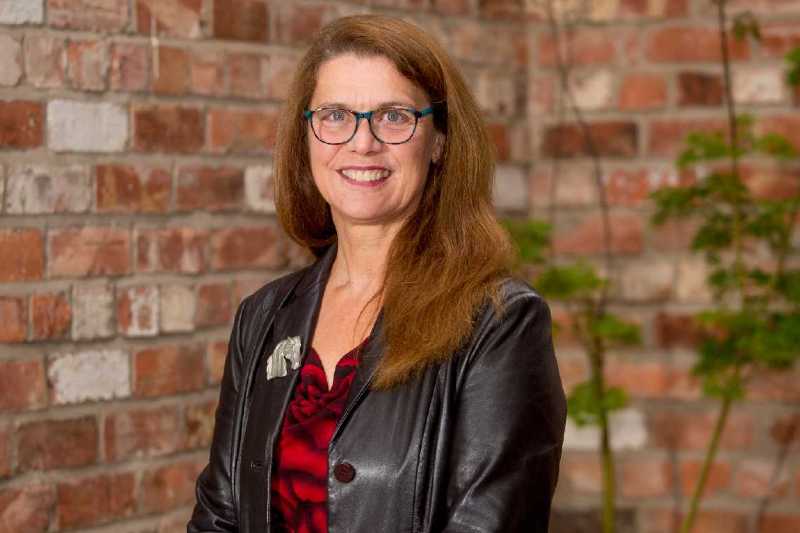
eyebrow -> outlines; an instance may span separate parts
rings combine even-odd
[[[416,105],[412,103],[397,101],[386,101],[388,102],[383,102],[374,107],[373,109],[380,109],[386,107],[401,107],[416,108]],[[309,109],[332,108],[340,108],[351,109],[348,105],[340,102],[326,102],[313,106],[309,107]]]

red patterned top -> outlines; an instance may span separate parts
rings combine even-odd
[[[327,514],[328,446],[339,418],[343,411],[358,362],[357,355],[366,340],[342,357],[336,367],[332,386],[329,391],[327,381],[318,353],[311,347],[301,370],[299,378],[288,406],[276,447],[271,489],[274,531],[297,533],[328,533]]]

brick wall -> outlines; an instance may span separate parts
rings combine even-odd
[[[289,242],[277,224],[269,190],[274,127],[292,68],[316,28],[339,16],[368,10],[412,17],[440,37],[460,63],[487,116],[499,158],[495,203],[501,212],[545,216],[552,179],[557,178],[557,250],[566,255],[598,256],[600,239],[589,161],[574,124],[559,118],[553,43],[537,3],[508,0],[376,0],[356,2],[253,0],[0,0],[0,531],[181,532],[192,506],[194,477],[205,463],[230,320],[239,301],[263,283],[307,263],[309,257]],[[693,337],[686,317],[709,302],[702,263],[684,252],[688,227],[650,228],[646,195],[657,186],[679,182],[672,161],[685,131],[724,124],[713,12],[707,0],[595,0],[584,13],[588,19],[573,36],[575,94],[599,140],[614,230],[613,247],[622,259],[614,306],[643,324],[644,347],[614,355],[608,379],[629,389],[634,404],[615,418],[622,518],[630,532],[669,532],[672,509],[688,495],[715,412],[688,373]],[[800,373],[759,376],[750,400],[735,409],[714,470],[698,531],[736,533],[800,531],[800,461],[797,457]],[[758,128],[786,133],[800,146],[797,99],[780,84],[781,54],[800,42],[800,0],[760,0],[746,3],[764,22],[764,42],[736,47],[736,99],[759,114]],[[593,433],[569,428],[553,526],[556,531],[592,531],[601,483]],[[748,163],[749,184],[765,195],[784,194],[800,168],[779,169],[756,160]],[[583,357],[568,337],[558,341],[559,362],[567,388],[586,374]],[[793,440],[794,452],[770,485],[780,446]],[[764,498],[770,500],[765,521],[756,526],[757,509]]]

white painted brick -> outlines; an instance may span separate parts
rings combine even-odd
[[[117,295],[118,309],[118,323],[122,334],[132,337],[146,337],[158,335],[159,315],[159,292],[158,287],[131,287],[119,290]],[[128,316],[124,319],[120,314],[124,312]]]
[[[675,297],[679,302],[702,303],[711,303],[712,299],[712,295],[709,287],[707,283],[707,278],[709,271],[702,257],[684,257],[678,262],[675,287]]]
[[[160,322],[161,330],[165,332],[185,332],[194,330],[194,320],[196,305],[196,296],[193,287],[182,285],[162,285],[160,288]]]
[[[640,410],[633,408],[625,408],[611,413],[609,417],[611,436],[611,447],[615,450],[624,450],[641,449],[645,447],[647,440],[647,433],[644,416]],[[599,450],[599,426],[588,426],[578,427],[572,420],[568,418],[565,431],[564,442],[564,448],[570,450]]]
[[[502,211],[513,210],[527,210],[528,206],[527,194],[527,181],[525,173],[522,168],[510,165],[502,165],[497,167],[493,188],[493,201],[495,208]]]
[[[733,74],[733,93],[735,101],[743,103],[779,103],[784,101],[786,94],[786,87],[782,69],[777,65],[773,67],[765,67],[737,68]]]
[[[92,283],[94,284],[78,284],[73,287],[73,310],[72,333],[73,339],[77,340],[101,338],[105,338],[113,336],[115,332],[114,321],[114,298],[112,288],[107,284]]]
[[[82,352],[65,354],[57,357],[51,363],[48,370],[48,378],[53,387],[55,404],[64,404],[129,397],[131,393],[130,384],[130,363],[128,354],[120,350],[90,350]]]
[[[506,75],[500,75],[497,73],[483,70],[479,75],[475,83],[475,96],[482,110],[492,115],[511,115],[516,109],[516,95],[515,82],[513,78]]]
[[[15,39],[8,35],[0,35],[0,86],[16,86],[22,75],[22,56],[20,43]],[[3,0],[0,0],[0,5],[2,5]]]
[[[23,24],[30,23],[37,24],[43,22],[44,9],[43,8],[44,0],[0,0],[0,24]]]
[[[619,273],[619,283],[622,296],[624,300],[643,301],[661,301],[670,298],[675,278],[675,267],[673,263],[667,260],[660,258],[626,262]]]
[[[573,94],[576,103],[581,109],[588,110],[594,110],[606,108],[612,104],[613,94],[613,78],[612,73],[606,70],[601,71],[587,72],[573,75],[570,81]]]
[[[124,106],[111,103],[82,102],[62,100],[49,101],[47,113],[48,146],[55,151],[98,152],[115,152],[124,150],[128,137],[128,117]]]
[[[73,165],[50,166],[40,165],[27,165],[10,168],[7,180],[7,194],[5,200],[5,208],[8,213],[21,214],[37,214],[67,212],[85,212],[90,208],[92,195],[91,179],[88,167]]]
[[[273,193],[273,179],[271,166],[249,166],[245,172],[245,192],[246,204],[249,209],[260,212],[269,213],[275,213],[275,207]]]

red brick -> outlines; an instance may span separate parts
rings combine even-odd
[[[154,78],[152,84],[153,91],[158,94],[175,95],[183,95],[189,92],[190,86],[190,58],[189,53],[185,50],[177,48],[165,46],[160,46],[158,50],[158,69],[154,74]]]
[[[553,242],[557,254],[600,254],[604,251],[603,223],[600,215],[594,215],[584,219],[575,227],[567,231],[558,231]],[[611,251],[618,254],[636,254],[641,253],[643,246],[643,222],[640,216],[629,214],[615,214],[610,217],[611,239]]]
[[[664,77],[656,74],[640,73],[634,73],[625,76],[620,89],[619,102],[619,106],[621,110],[635,111],[640,110],[659,108],[663,107],[666,103],[667,95],[667,85]]]
[[[42,361],[38,359],[32,360],[10,360],[0,362],[0,411],[23,409],[33,409],[47,405],[47,393],[44,366]]]
[[[747,458],[738,462],[733,485],[733,493],[745,500],[768,498],[772,502],[786,497],[790,491],[790,479],[786,466],[782,465],[781,471],[776,474],[775,469],[776,465],[774,460]]]
[[[84,227],[82,228],[65,228],[52,230],[48,236],[49,257],[48,272],[49,277],[59,277],[68,276],[72,277],[113,275],[120,275],[128,273],[130,269],[130,238],[128,230],[110,227]]]
[[[650,155],[673,158],[684,149],[686,136],[691,132],[702,132],[706,133],[717,132],[725,132],[725,122],[721,119],[666,119],[652,121],[649,126],[649,141],[648,151]]]
[[[114,164],[103,164],[96,167],[96,203],[98,212],[130,212],[163,213],[169,209],[172,179],[170,170],[158,167],[149,167]]]
[[[561,475],[572,491],[585,494],[601,494],[603,481],[602,474],[602,467],[599,456],[594,456],[573,454],[565,457],[562,462],[562,471]]]
[[[8,476],[12,472],[11,455],[11,440],[13,435],[12,430],[8,425],[0,424],[0,480]]]
[[[731,478],[731,467],[729,463],[716,461],[711,465],[704,489],[703,494],[704,497],[711,497],[728,488]],[[694,493],[699,478],[703,463],[702,460],[696,460],[688,459],[680,462],[681,489],[684,496],[689,497]]]
[[[721,55],[718,31],[713,26],[705,27],[673,26],[653,30],[646,46],[646,56],[648,60],[655,62],[719,62]],[[748,43],[730,39],[730,57],[734,60],[743,60],[750,56]]]
[[[630,498],[649,498],[668,495],[671,491],[672,483],[671,465],[668,460],[656,458],[628,458],[621,464],[621,480],[620,484],[622,496]]]
[[[638,128],[634,122],[620,121],[607,121],[589,124],[589,134],[592,138],[597,155],[611,157],[632,157],[636,155],[638,150]],[[546,127],[541,150],[544,156],[564,158],[587,156],[591,156],[590,146],[582,129],[578,124],[562,124]]]
[[[762,39],[761,44],[762,51],[771,57],[781,59],[795,47],[800,47],[800,30],[795,22],[765,22],[760,25]]]
[[[800,414],[789,414],[789,415],[781,417],[774,421],[770,428],[770,435],[773,441],[780,446],[786,446],[800,442]]]
[[[139,506],[139,510],[146,513],[155,512],[163,512],[190,504],[194,501],[194,489],[196,478],[202,468],[198,463],[182,462],[147,471],[142,475]]]
[[[776,162],[772,163],[763,163],[758,165],[740,164],[740,170],[743,181],[753,195],[760,199],[782,200],[792,198],[800,192],[800,168],[791,168],[782,163]]]
[[[610,38],[607,31],[583,27],[570,35],[562,45],[570,50],[569,62],[572,66],[607,64],[614,62],[616,56],[615,41]],[[539,37],[538,49],[539,65],[551,67],[557,65],[557,48],[555,40],[548,32]]]
[[[215,415],[217,403],[215,399],[198,404],[187,406],[185,410],[186,440],[185,447],[189,449],[198,448],[209,448],[212,439],[215,420]]]
[[[236,54],[230,53],[227,57],[230,75],[230,95],[239,96],[249,98],[265,98],[266,94],[263,85],[264,73],[261,71],[266,68],[267,57],[262,55],[241,53]]]
[[[214,232],[211,237],[211,251],[210,260],[212,269],[219,270],[243,269],[264,267],[269,268],[279,268],[285,264],[285,244],[275,228],[270,226],[259,226],[257,227],[244,227],[224,229]]]
[[[97,443],[98,437],[97,423],[94,417],[62,420],[50,420],[28,423],[20,427],[18,434],[17,458],[19,471],[36,470],[48,470],[91,465],[96,462],[98,455]]]
[[[498,123],[489,123],[487,126],[490,138],[493,143],[497,160],[502,161],[510,160],[511,152],[509,129],[506,124]]]
[[[60,88],[64,86],[66,77],[66,68],[67,64],[65,39],[51,35],[26,35],[24,41],[24,55],[26,78],[31,85],[38,88]]]
[[[278,113],[271,111],[262,111],[242,109],[220,108],[214,108],[209,111],[209,149],[214,152],[221,153],[263,153],[274,148],[277,129]]]
[[[177,37],[196,38],[201,35],[202,0],[180,0],[169,2],[165,2],[161,0],[136,0],[136,26],[138,32],[150,35],[152,27],[159,34]]]
[[[692,529],[693,533],[745,533],[749,531],[747,514],[723,510],[712,510],[701,510],[697,513],[694,525]],[[682,515],[671,509],[642,509],[642,527],[639,533],[663,533],[669,531],[677,531],[681,525]]]
[[[128,460],[133,458],[158,456],[172,453],[179,450],[182,436],[182,428],[178,408],[174,406],[167,406],[153,408],[141,409],[112,413],[106,417],[104,433],[104,440],[107,460],[114,462]]]
[[[180,107],[161,105],[163,106],[147,106],[135,107],[133,111],[134,123],[134,148],[139,151],[162,152],[176,152],[183,153],[200,151],[204,143],[204,119],[202,111],[198,108]]]
[[[68,295],[64,292],[57,292],[53,293],[41,293],[32,295],[31,301],[32,339],[37,340],[62,339],[69,335],[72,318],[72,313]]]
[[[123,30],[128,25],[128,0],[47,0],[47,12],[48,22],[51,26],[59,28],[111,32],[117,32]]]
[[[278,20],[276,26],[278,41],[289,44],[299,44],[308,43],[314,36],[318,34],[322,27],[339,16],[336,7],[322,2],[311,4],[304,4],[293,2],[280,3],[280,8],[278,12]]]
[[[678,85],[678,104],[681,106],[720,106],[723,101],[723,83],[720,75],[701,72],[680,72],[677,79]]]
[[[112,90],[121,91],[144,91],[149,87],[150,67],[150,55],[147,46],[130,43],[112,43],[110,57],[110,86]]]
[[[119,473],[86,478],[69,482],[59,483],[57,487],[57,512],[59,527],[66,528],[85,527],[108,522],[120,518],[132,515],[135,507],[135,478],[133,473]]]
[[[132,337],[153,336],[158,335],[159,307],[158,287],[136,286],[117,290],[117,311],[118,331],[124,335]]]
[[[621,0],[619,7],[619,16],[623,18],[644,17],[682,17],[688,14],[688,0],[669,0],[662,2],[656,2],[637,0]]]
[[[81,90],[104,91],[107,85],[109,60],[108,45],[101,41],[70,41],[67,45],[66,53],[67,63],[67,78],[72,88]]]
[[[443,15],[467,15],[471,13],[472,9],[472,2],[469,0],[432,0],[432,6],[435,11]]]
[[[717,415],[717,411],[705,412],[680,412],[664,410],[650,413],[648,422],[653,446],[671,449],[705,450],[709,443]],[[740,450],[749,448],[752,444],[754,423],[753,418],[748,414],[732,412],[729,417],[720,441],[720,448],[724,450]]]
[[[176,195],[176,208],[184,210],[195,210],[204,209],[214,211],[240,208],[242,203],[244,191],[244,174],[241,168],[229,167],[187,166],[179,169],[177,178]]]
[[[221,51],[215,50],[196,50],[192,53],[190,68],[190,80],[191,90],[194,94],[217,96],[221,96],[227,94],[226,73],[226,56]]]
[[[786,370],[764,370],[760,369],[756,370],[752,373],[747,392],[748,399],[752,400],[786,402],[800,402],[800,389],[797,385],[800,381],[800,367]]]
[[[221,340],[210,342],[207,347],[207,363],[209,371],[209,383],[213,385],[219,384],[221,382],[224,371],[225,362],[227,355],[228,345],[227,341]]]
[[[52,512],[55,505],[55,495],[52,487],[47,485],[30,485],[19,488],[0,489],[0,524],[3,532],[43,533],[48,531]]]
[[[0,296],[0,343],[9,343],[22,342],[26,340],[28,327],[28,321],[27,302],[25,296]]]
[[[44,109],[41,102],[27,101],[0,101],[0,148],[27,149],[41,146],[44,141]]]
[[[167,345],[141,350],[134,355],[134,391],[136,396],[147,397],[170,395],[193,391],[202,388],[205,384],[205,377],[202,348],[194,345]]]
[[[31,229],[0,230],[0,255],[3,259],[0,263],[0,282],[15,282],[42,279],[44,267],[44,250],[42,234],[39,230]]]
[[[607,173],[604,177],[605,191],[606,201],[611,205],[615,205],[633,207],[640,207],[649,199],[649,195],[651,191],[651,181],[655,171],[644,169],[616,169]]]
[[[678,314],[663,312],[659,312],[656,316],[653,323],[653,327],[657,344],[661,348],[671,349],[677,347],[692,348],[697,347],[701,339],[701,330],[696,323],[693,315],[683,314]]]
[[[518,0],[479,0],[479,7],[480,15],[484,17],[491,18],[518,19],[524,15],[526,3]]]
[[[781,135],[788,139],[795,149],[800,149],[800,116],[788,115],[779,115],[760,118],[755,130],[758,134],[773,133]]]
[[[217,38],[263,42],[267,40],[269,23],[268,16],[269,16],[267,3],[263,0],[214,0],[213,7],[213,35]]]
[[[268,97],[278,100],[286,100],[288,97],[292,79],[296,69],[299,58],[295,55],[273,53],[269,58],[268,65],[268,75],[265,80],[265,90]]]
[[[759,525],[758,533],[797,533],[800,529],[800,515],[795,515],[772,513],[766,513]]]
[[[224,283],[201,285],[198,290],[197,306],[196,310],[195,323],[198,327],[206,327],[224,325],[228,324],[233,318],[233,312],[231,288],[229,284]]]
[[[672,375],[671,369],[663,362],[653,361],[630,361],[615,357],[611,357],[606,360],[605,372],[607,383],[611,386],[618,386],[624,388],[631,397],[661,397],[668,391],[671,385]]]
[[[137,231],[137,271],[144,272],[165,272],[198,273],[206,271],[207,263],[205,251],[209,233],[191,228],[170,228],[168,229],[142,229]]]

